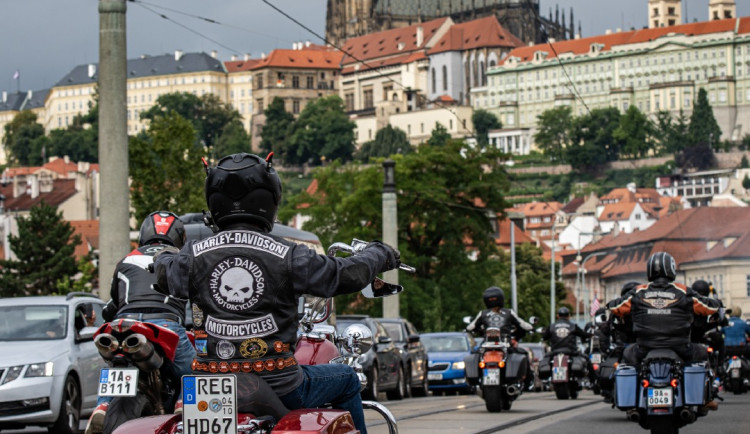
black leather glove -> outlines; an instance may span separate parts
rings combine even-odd
[[[366,249],[371,248],[375,248],[381,250],[386,255],[386,260],[383,266],[379,272],[385,272],[394,269],[398,268],[400,264],[400,252],[396,249],[386,244],[376,240],[369,243],[366,247]]]
[[[154,255],[153,260],[155,263],[157,258],[166,252],[170,252],[171,254],[175,254],[179,252],[181,250],[173,246],[167,245],[162,249]]]

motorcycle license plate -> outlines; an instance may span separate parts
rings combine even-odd
[[[428,373],[428,381],[439,381],[443,379],[443,374],[441,373]]]
[[[485,369],[483,380],[483,385],[500,385],[500,369],[492,368],[490,369]]]
[[[595,354],[591,354],[590,357],[591,363],[596,364],[601,364],[601,354],[599,353],[593,353]]]
[[[130,396],[131,397],[137,395],[138,378],[139,370],[135,368],[105,368],[100,371],[99,388],[98,395],[104,397]]]
[[[738,368],[733,368],[730,370],[730,374],[731,378],[740,378],[740,369]]]
[[[555,381],[566,381],[567,379],[567,367],[563,366],[564,367],[553,367],[552,380]]]
[[[673,404],[673,390],[670,388],[648,388],[648,407],[671,407]]]
[[[728,369],[730,373],[731,378],[740,378],[741,362],[739,359],[732,359],[729,363]]]
[[[204,433],[219,434],[237,434],[236,393],[236,377],[232,375],[219,375],[215,376],[182,376],[183,392],[183,434],[200,434]]]

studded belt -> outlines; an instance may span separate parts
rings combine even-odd
[[[214,373],[220,372],[225,373],[231,372],[234,373],[240,372],[249,373],[259,373],[263,371],[268,371],[281,370],[298,364],[294,357],[285,358],[272,359],[253,361],[235,361],[229,362],[225,361],[217,362],[219,361],[202,362],[196,359],[193,360],[191,367],[193,371],[202,371]]]

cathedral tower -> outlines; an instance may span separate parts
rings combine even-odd
[[[709,20],[716,20],[732,18],[736,18],[736,6],[734,0],[709,0]]]

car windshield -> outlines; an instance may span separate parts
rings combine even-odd
[[[404,342],[405,339],[402,333],[402,329],[400,325],[394,322],[381,322],[382,326],[387,330],[388,334],[394,341],[399,342]]]
[[[530,345],[525,347],[531,350],[536,358],[541,359],[544,357],[544,350],[542,346],[538,345]]]
[[[48,340],[61,339],[65,337],[67,328],[66,320],[68,306],[52,305],[43,306],[37,305],[19,306],[0,306],[0,341]]]
[[[430,336],[422,335],[421,340],[425,346],[426,350],[429,352],[467,352],[469,351],[467,339],[461,336]]]

